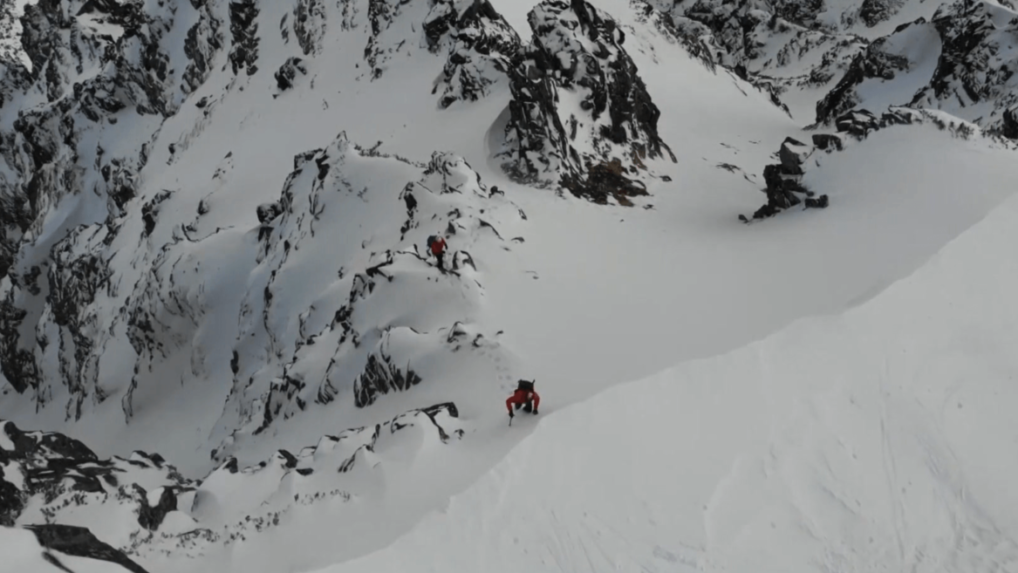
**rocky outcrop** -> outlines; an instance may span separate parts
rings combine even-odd
[[[818,149],[829,153],[833,151],[840,151],[844,149],[842,140],[839,136],[832,134],[813,134],[811,138],[814,146]]]
[[[829,93],[816,104],[816,122],[825,123],[855,107],[862,101],[855,90],[867,79],[878,79],[886,82],[894,80],[897,73],[909,70],[912,64],[906,56],[893,53],[887,49],[892,36],[874,42],[852,60],[847,72]],[[921,26],[926,23],[921,19],[914,25]],[[902,33],[907,27],[895,33]],[[902,104],[908,102],[896,102]]]
[[[64,511],[73,512],[76,507],[95,503],[123,505],[131,508],[140,528],[156,531],[168,512],[176,509],[178,496],[194,489],[196,483],[182,477],[173,466],[167,465],[160,456],[137,451],[129,458],[100,459],[85,444],[59,433],[23,432],[11,422],[0,420],[0,467],[4,468],[0,476],[0,525],[11,525],[24,520],[23,512],[31,505],[43,515],[56,519]],[[141,484],[159,487],[159,500],[150,506],[148,491]]]
[[[534,35],[532,44],[525,49],[510,72],[512,98],[506,134],[505,170],[518,180],[537,185],[559,184],[575,195],[603,204],[610,198],[641,194],[643,187],[631,180],[640,177],[648,160],[674,155],[658,135],[657,123],[661,113],[650,97],[634,63],[624,49],[625,33],[611,17],[583,0],[547,0],[534,8],[528,19]],[[562,103],[560,93],[580,100],[576,108]]]
[[[840,19],[849,29],[859,13],[855,2],[834,6],[811,0],[758,3],[733,3],[721,0],[697,0],[693,2],[675,2],[671,0],[645,0],[652,6],[668,15],[674,27],[701,47],[690,52],[697,55],[709,52],[713,63],[730,71],[760,90],[770,94],[772,103],[788,111],[779,98],[786,90],[824,86],[841,75],[856,53],[867,45],[866,41],[848,30],[833,29],[818,20],[821,10],[842,12]]]
[[[378,395],[408,390],[413,386],[419,384],[422,380],[408,365],[404,368],[392,363],[391,357],[380,353],[369,356],[367,363],[362,374],[355,380],[353,389],[356,407],[365,407],[374,403]]]
[[[230,30],[232,35],[233,43],[229,56],[233,72],[237,74],[246,69],[246,75],[253,75],[258,71],[257,63],[259,56],[259,32],[256,19],[260,11],[258,7],[258,0],[230,0],[229,10],[230,18]]]
[[[859,10],[859,18],[869,27],[873,27],[880,23],[888,20],[898,12],[905,3],[905,0],[863,0]]]
[[[139,175],[151,155],[150,145],[164,119],[175,114],[186,95],[198,88],[211,72],[210,64],[225,42],[213,3],[195,2],[152,4],[62,0],[28,4],[22,19],[24,51],[31,63],[31,71],[10,63],[0,77],[0,95],[17,104],[0,108],[5,117],[0,160],[0,278],[11,277],[0,289],[0,370],[17,391],[34,393],[37,406],[63,393],[51,390],[62,385],[74,396],[67,405],[68,416],[77,417],[87,396],[98,403],[106,398],[97,378],[97,340],[106,326],[91,307],[94,297],[113,288],[103,252],[115,239],[132,202],[139,194]],[[50,217],[70,200],[77,204],[75,218]],[[168,38],[181,38],[184,45],[168,46]],[[182,48],[182,61],[169,61]]]
[[[326,21],[326,10],[324,0],[297,0],[293,13],[294,31],[304,56],[313,56],[321,50],[321,44],[327,28]]]
[[[449,51],[443,73],[436,81],[432,93],[439,93],[439,107],[447,108],[457,101],[475,101],[489,94],[495,84],[506,81],[512,62],[522,48],[518,34],[492,6],[488,0],[475,0],[466,4],[462,12],[457,12],[457,2],[436,3],[424,23],[425,34],[430,49],[437,51],[446,37],[451,38]]]
[[[34,533],[40,545],[47,549],[71,556],[92,559],[114,563],[133,573],[147,573],[147,571],[125,555],[123,552],[96,538],[88,528],[56,524],[42,524],[25,527]],[[50,554],[50,561],[57,559]],[[69,571],[61,563],[60,568]]]
[[[848,134],[858,140],[864,139],[871,132],[893,125],[911,124],[918,120],[919,115],[904,108],[891,108],[879,117],[865,109],[854,109],[837,117],[834,122],[838,132]]]
[[[227,457],[202,480],[186,480],[159,455],[135,452],[128,458],[101,459],[83,443],[58,433],[20,431],[12,422],[0,421],[0,526],[28,525],[44,547],[68,555],[109,561],[138,572],[124,554],[138,555],[143,548],[157,554],[168,549],[180,549],[181,544],[194,544],[196,532],[203,532],[204,542],[228,544],[247,530],[263,530],[278,524],[278,515],[296,505],[303,505],[327,498],[349,500],[360,493],[365,479],[342,474],[384,472],[384,460],[375,450],[403,444],[450,444],[465,435],[456,405],[450,402],[407,411],[386,421],[326,436],[295,454],[280,449],[268,459],[250,467],[242,467],[235,457]],[[126,523],[95,523],[91,530],[60,524],[63,519],[81,519],[82,515],[124,514],[123,507],[137,516],[133,527]],[[167,529],[171,514],[175,525]]]
[[[302,76],[308,74],[301,58],[291,57],[281,66],[274,76],[277,83],[277,87],[279,91],[284,91],[293,87],[295,79],[300,75]]]
[[[830,202],[826,194],[815,198],[815,194],[800,183],[805,172],[803,167],[813,151],[812,147],[789,136],[782,144],[778,153],[781,163],[766,166],[763,173],[766,185],[767,203],[753,214],[752,219],[763,219],[774,216],[782,211],[803,203],[805,208],[826,208]],[[740,215],[740,221],[750,222],[744,215]]]
[[[987,129],[1001,129],[1003,122],[1003,112],[1018,104],[1018,81],[1014,61],[1014,39],[1018,33],[1018,11],[983,0],[959,0],[941,6],[933,16],[932,23],[940,35],[943,48],[934,74],[927,86],[918,91],[909,106],[942,109]]]
[[[1005,110],[1002,116],[1002,134],[1009,139],[1018,140],[1018,105],[1007,110]]]

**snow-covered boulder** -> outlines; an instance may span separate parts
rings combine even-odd
[[[504,152],[504,169],[519,180],[538,185],[561,185],[575,195],[603,203],[610,197],[624,197],[646,193],[644,186],[635,182],[648,161],[673,154],[657,133],[657,124],[660,114],[624,45],[626,34],[610,16],[583,0],[544,0],[529,13],[528,19],[534,37],[510,72],[512,98]]]

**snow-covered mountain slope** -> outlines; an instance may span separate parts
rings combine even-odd
[[[385,551],[323,570],[332,573],[383,571],[889,571],[1012,571],[1018,568],[1018,498],[1012,484],[1018,469],[1014,448],[1018,435],[1011,406],[1018,402],[1018,388],[1014,386],[1018,274],[1014,256],[1018,203],[1014,198],[949,245],[920,270],[863,305],[836,316],[805,319],[764,340],[717,358],[690,362],[638,382],[621,385],[537,422],[537,429],[486,476]]]
[[[0,526],[0,550],[4,556],[4,570],[32,573],[148,573],[145,569],[114,548],[96,539],[87,529],[58,525],[34,526],[31,531]]]
[[[677,363],[732,351],[807,315],[842,312],[908,275],[1015,191],[1017,125],[1008,60],[1012,7],[987,2],[813,3],[749,3],[618,0],[521,2],[470,0],[175,0],[134,2],[47,0],[24,7],[22,46],[29,65],[4,64],[0,79],[0,420],[79,441],[87,454],[70,456],[39,447],[5,459],[1,513],[17,526],[48,522],[81,525],[151,571],[309,571],[381,549],[485,473],[534,428],[506,426],[504,400],[519,378],[537,378],[544,416],[620,382],[645,377]],[[450,248],[444,273],[426,253],[426,237],[445,232]],[[22,477],[38,470],[52,472],[35,486]]]

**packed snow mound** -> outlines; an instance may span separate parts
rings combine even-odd
[[[0,526],[0,551],[4,556],[5,570],[27,573],[145,573],[148,572],[121,552],[100,541],[85,528],[46,524],[23,529]]]
[[[280,519],[301,507],[336,499],[341,503],[359,503],[360,497],[376,493],[388,477],[419,458],[433,456],[434,450],[461,439],[465,432],[456,404],[447,403],[404,413],[386,422],[323,436],[315,445],[302,448],[296,455],[281,449],[269,459],[243,469],[236,458],[230,458],[201,480],[188,480],[158,455],[135,451],[129,458],[100,459],[87,446],[62,434],[47,432],[22,432],[13,423],[0,421],[0,525],[29,527],[42,523],[71,527],[86,527],[117,551],[149,557],[173,550],[198,556],[280,525]]]
[[[828,571],[1010,571],[1018,567],[1018,497],[1012,485],[1018,466],[1012,452],[1018,433],[1011,410],[998,406],[1018,402],[1018,388],[1013,383],[1018,314],[1018,266],[1013,251],[1018,225],[1018,201],[1012,199],[944,249],[929,264],[869,302],[842,315],[803,320],[760,342],[724,356],[684,364],[649,379],[613,388],[588,401],[545,417],[529,437],[487,476],[389,548],[362,559],[323,570],[331,573],[367,571],[615,571],[622,569],[749,572],[763,570]]]

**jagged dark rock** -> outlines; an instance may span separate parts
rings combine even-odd
[[[134,573],[149,573],[122,552],[96,538],[88,528],[56,524],[27,525],[26,528],[34,533],[40,544],[45,548],[73,556],[100,560],[114,563]]]
[[[167,514],[178,509],[177,495],[173,488],[169,487],[162,488],[158,501],[155,506],[149,505],[146,491],[134,483],[135,490],[139,495],[138,523],[144,528],[151,531],[156,531],[163,522]]]
[[[838,116],[835,120],[835,125],[838,132],[844,132],[859,138],[865,137],[871,131],[878,128],[878,118],[871,112],[864,109],[855,109]]]
[[[844,147],[841,138],[833,134],[812,134],[812,141],[814,145],[817,149],[829,152],[834,151],[841,151]]]
[[[453,37],[443,73],[433,88],[432,93],[440,92],[439,107],[446,108],[458,101],[476,101],[489,93],[492,85],[506,79],[506,75],[521,48],[521,42],[517,33],[493,7],[488,0],[474,0],[460,13],[456,13],[456,2],[436,3],[424,24],[425,33],[429,49],[437,51],[445,37]]]
[[[860,8],[859,16],[864,21],[867,26],[872,27],[888,19],[900,10],[904,4],[904,0],[864,0]]]
[[[311,56],[317,53],[321,47],[321,42],[325,32],[326,22],[326,12],[324,0],[298,0],[293,12],[294,26],[294,31],[300,46],[305,56]]]
[[[291,57],[281,66],[274,76],[276,80],[278,89],[284,91],[293,87],[294,81],[298,73],[301,75],[306,75],[307,71],[301,58]]]
[[[6,440],[15,445],[13,451],[0,447],[0,467],[6,466],[24,477],[19,488],[0,477],[0,525],[13,525],[29,500],[34,499],[44,507],[48,505],[58,508],[84,503],[75,495],[82,492],[102,494],[130,504],[138,516],[138,524],[149,530],[157,530],[167,513],[177,509],[177,495],[195,488],[194,482],[184,479],[173,466],[166,465],[160,456],[137,452],[129,459],[100,460],[93,451],[81,442],[59,433],[41,432],[24,432],[11,422],[0,420],[0,432]],[[151,471],[160,471],[165,477],[166,484],[155,507],[150,506],[146,491],[134,483],[120,484],[136,468]]]
[[[1016,106],[1004,111],[1002,118],[1002,134],[1006,137],[1014,140],[1018,140],[1018,106]]]
[[[939,34],[942,44],[941,52],[935,72],[927,85],[919,90],[908,106],[918,108],[961,110],[973,107],[992,110],[977,117],[963,117],[987,129],[1001,129],[1003,121],[1003,111],[1018,105],[1018,77],[1010,50],[1018,33],[1018,17],[1014,9],[981,0],[957,0],[952,3],[940,5],[931,21]]]
[[[274,202],[270,203],[265,203],[257,207],[256,214],[259,222],[264,225],[269,223],[283,213],[283,206],[278,202]]]
[[[888,53],[885,49],[887,38],[876,41],[869,46],[853,60],[848,70],[835,87],[822,99],[816,105],[816,122],[825,123],[858,105],[860,101],[855,89],[865,80],[871,78],[880,78],[888,81],[894,79],[897,72],[908,70],[911,65],[905,56]],[[921,19],[914,24],[922,24],[925,22]]]
[[[643,193],[645,188],[632,182],[649,159],[660,158],[671,151],[658,135],[657,126],[660,112],[652,100],[632,60],[624,49],[625,34],[611,17],[583,0],[546,0],[533,9],[528,18],[534,37],[532,44],[519,55],[509,73],[512,96],[507,134],[506,171],[519,180],[539,185],[557,183],[575,195],[603,202],[607,195],[626,196]],[[583,90],[584,96],[576,110],[563,109],[557,97],[557,89]],[[579,152],[572,142],[578,138],[586,140],[595,153]],[[606,113],[611,123],[591,128]],[[610,165],[620,165],[621,169],[590,172]]]
[[[230,28],[233,39],[233,46],[230,52],[229,57],[234,73],[239,73],[243,68],[249,76],[257,73],[257,69],[259,39],[256,19],[260,11],[257,6],[258,0],[231,0],[229,7],[230,17]]]
[[[422,382],[421,377],[408,366],[403,368],[391,362],[391,357],[381,353],[377,355],[373,354],[369,357],[363,372],[354,382],[354,390],[355,406],[362,408],[374,403],[378,396],[394,392],[404,391]]]
[[[753,213],[752,219],[756,220],[771,217],[787,209],[805,202],[805,208],[825,208],[830,204],[827,196],[814,197],[814,193],[803,186],[801,182],[806,161],[813,151],[809,145],[788,136],[780,146],[778,155],[782,163],[765,165],[763,173],[767,203]],[[749,219],[743,215],[739,215],[740,220],[748,223]],[[814,134],[814,142],[818,138]]]
[[[49,1],[27,4],[22,20],[23,46],[32,66],[31,72],[16,64],[0,73],[0,97],[9,102],[16,94],[27,94],[27,104],[0,134],[0,229],[0,276],[12,279],[0,296],[0,367],[17,392],[33,391],[39,406],[54,396],[66,395],[68,416],[77,417],[87,396],[98,403],[106,399],[98,379],[98,317],[90,306],[97,292],[111,287],[103,256],[96,255],[111,243],[139,190],[139,174],[148,162],[151,141],[162,119],[174,114],[185,98],[208,78],[210,63],[224,44],[215,6],[196,0],[180,12],[165,4],[103,1]],[[53,207],[73,195],[85,217],[45,223]],[[35,225],[35,233],[57,238],[43,247],[51,254],[45,266],[29,260],[39,239],[25,233]],[[111,126],[138,117],[144,128],[126,131]],[[146,234],[153,232],[155,211],[145,213]],[[57,360],[42,357],[46,348],[58,348]],[[186,59],[170,63],[171,55],[181,48]],[[104,25],[95,29],[82,20],[82,14]],[[179,36],[183,45],[171,46],[165,40]],[[47,336],[25,336],[37,328]],[[68,392],[53,392],[62,385]],[[21,321],[34,321],[30,328]]]
[[[802,166],[812,151],[809,146],[791,137],[787,137],[780,146],[779,152],[779,156],[784,174],[802,174]]]

